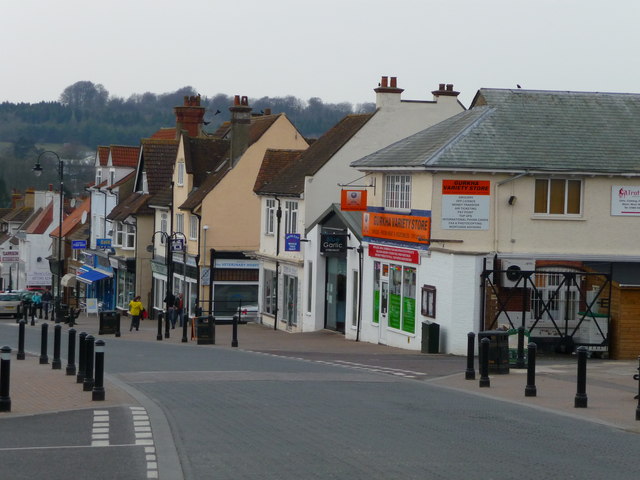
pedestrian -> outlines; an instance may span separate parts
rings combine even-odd
[[[139,296],[135,296],[134,299],[129,302],[129,314],[131,315],[131,319],[130,332],[135,328],[137,332],[139,329],[140,319],[142,312],[144,308],[140,300],[142,298]]]
[[[176,297],[170,292],[168,292],[164,299],[165,305],[166,305],[166,309],[167,321],[171,322],[172,328],[175,328],[175,315],[176,311],[175,307]]]
[[[35,292],[32,298],[34,312],[38,315],[38,318],[42,318],[42,298],[39,292]]]
[[[182,329],[183,325],[184,317],[184,309],[183,294],[182,292],[178,294],[178,295],[176,303],[176,313],[179,321],[179,325]]]
[[[44,308],[44,319],[47,320],[48,318],[49,308],[50,308],[53,297],[51,293],[49,288],[47,288],[42,296],[42,304]]]

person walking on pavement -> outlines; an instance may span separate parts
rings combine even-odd
[[[49,289],[47,288],[42,296],[42,302],[44,309],[44,319],[46,320],[48,319],[49,309],[50,308],[53,297]]]
[[[172,328],[175,328],[175,324],[176,320],[175,321],[176,308],[175,310],[176,297],[170,292],[165,296],[164,301],[166,305],[167,320],[171,322]]]
[[[38,316],[38,318],[42,318],[42,298],[39,292],[36,292],[32,297],[33,307],[34,311]]]
[[[183,327],[184,315],[184,309],[183,294],[181,291],[178,295],[176,302],[176,310],[177,316],[179,320],[179,325],[181,329]]]
[[[129,314],[131,315],[131,319],[130,332],[135,328],[137,332],[139,329],[140,319],[143,310],[143,306],[140,300],[141,298],[140,296],[136,296],[134,299],[129,302]]]

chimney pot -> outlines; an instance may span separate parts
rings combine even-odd
[[[444,91],[445,89],[445,85],[446,84],[442,83],[440,84],[439,85],[439,90]]]
[[[241,103],[241,105],[246,106],[248,106],[248,97],[246,96],[242,96]]]
[[[397,88],[397,77],[391,77],[390,80],[390,86],[393,88]]]
[[[264,115],[271,115],[271,108],[265,108],[264,111]]]
[[[382,76],[381,82],[381,86],[383,87],[387,87],[388,85],[388,77],[386,76]]]
[[[453,91],[453,84],[447,84],[446,86],[446,90],[449,91]]]
[[[240,105],[240,95],[235,95],[234,98],[234,105]]]

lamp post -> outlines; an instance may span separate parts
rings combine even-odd
[[[39,155],[33,169],[33,171],[36,176],[40,176],[43,170],[40,160],[43,156],[49,154],[55,156],[58,162],[57,167],[59,175],[59,229],[56,264],[57,264],[56,291],[56,296],[54,301],[53,316],[56,322],[59,322],[60,307],[61,301],[61,279],[64,261],[62,257],[62,236],[63,214],[63,205],[64,195],[63,190],[64,184],[63,180],[64,170],[64,163],[57,153],[50,151],[42,151]]]
[[[173,275],[172,270],[172,254],[170,251],[170,235],[163,231],[156,231],[152,236],[153,257],[155,257],[155,235],[160,234],[162,238],[165,245],[165,264],[167,268],[167,272],[166,273],[167,277],[166,286],[165,299],[169,299],[172,292],[172,279]],[[165,304],[165,322],[169,322],[169,306],[167,301]]]
[[[206,250],[207,234],[209,227],[207,224],[202,227],[203,231],[203,237],[204,235],[202,254],[202,265],[206,265]],[[201,300],[204,299],[204,283],[201,287]],[[204,309],[198,305],[200,316]],[[209,280],[211,283],[211,272],[209,272]],[[201,279],[203,274],[200,274]],[[198,313],[195,314],[198,315]]]

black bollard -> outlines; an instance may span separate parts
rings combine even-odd
[[[105,401],[105,391],[103,383],[104,379],[104,355],[105,343],[102,339],[95,341],[95,380],[92,391],[92,401]]]
[[[10,374],[11,352],[11,348],[8,346],[3,346],[0,350],[0,412],[11,412],[10,384]]]
[[[475,380],[474,356],[475,354],[475,332],[468,332],[467,359],[467,367],[465,373],[465,380]]]
[[[518,327],[517,340],[517,351],[516,368],[521,369],[525,369],[524,350],[524,332],[525,330],[523,326]]]
[[[170,338],[170,316],[168,310],[165,315],[165,329],[164,338]]]
[[[575,396],[574,407],[577,408],[587,408],[586,379],[587,354],[587,350],[585,346],[580,346],[577,350],[578,361],[577,368],[577,392]]]
[[[43,322],[41,329],[41,353],[39,363],[42,364],[48,364],[48,357],[47,353],[48,341],[48,324]]]
[[[210,316],[211,322],[211,328],[212,344],[215,344],[216,334],[216,321],[214,316]]]
[[[157,329],[157,341],[161,341],[163,337],[162,332],[163,312],[159,312],[158,314]]]
[[[76,335],[76,330],[72,328],[68,330],[68,362],[66,368],[66,375],[76,375],[75,355]]]
[[[234,347],[238,347],[238,315],[234,315],[233,319],[232,328],[232,341],[231,346]]]
[[[35,325],[35,313],[36,309],[34,304],[31,304],[30,308],[31,324],[34,325]]]
[[[181,342],[183,343],[187,343],[188,342],[187,333],[187,328],[189,320],[188,315],[185,313],[183,316],[182,336]]]
[[[88,335],[85,340],[85,371],[83,385],[83,391],[92,391],[94,384],[94,380],[93,376],[94,370],[94,343],[95,339],[92,335]]]
[[[537,394],[537,389],[535,383],[536,354],[537,348],[536,344],[531,341],[528,345],[528,356],[527,379],[527,384],[525,388],[525,397],[535,397]]]
[[[24,348],[25,338],[25,322],[24,320],[20,320],[19,325],[19,331],[18,348],[17,359],[20,360],[24,360],[25,358],[25,352]]]
[[[638,395],[635,397],[638,399],[638,403],[636,409],[636,421],[640,421],[640,357],[639,355],[638,360],[639,364],[637,377],[638,381]]]
[[[79,350],[78,359],[78,372],[76,378],[76,383],[83,383],[85,374],[85,366],[86,354],[85,356],[86,348],[86,339],[87,333],[82,331],[79,335],[78,350]]]
[[[52,364],[52,369],[61,369],[60,349],[61,341],[61,329],[63,328],[58,324],[54,326],[54,354]]]
[[[490,341],[488,337],[483,337],[480,342],[479,363],[479,371],[480,375],[479,386],[482,387],[490,387],[490,379],[488,375],[489,352]]]

